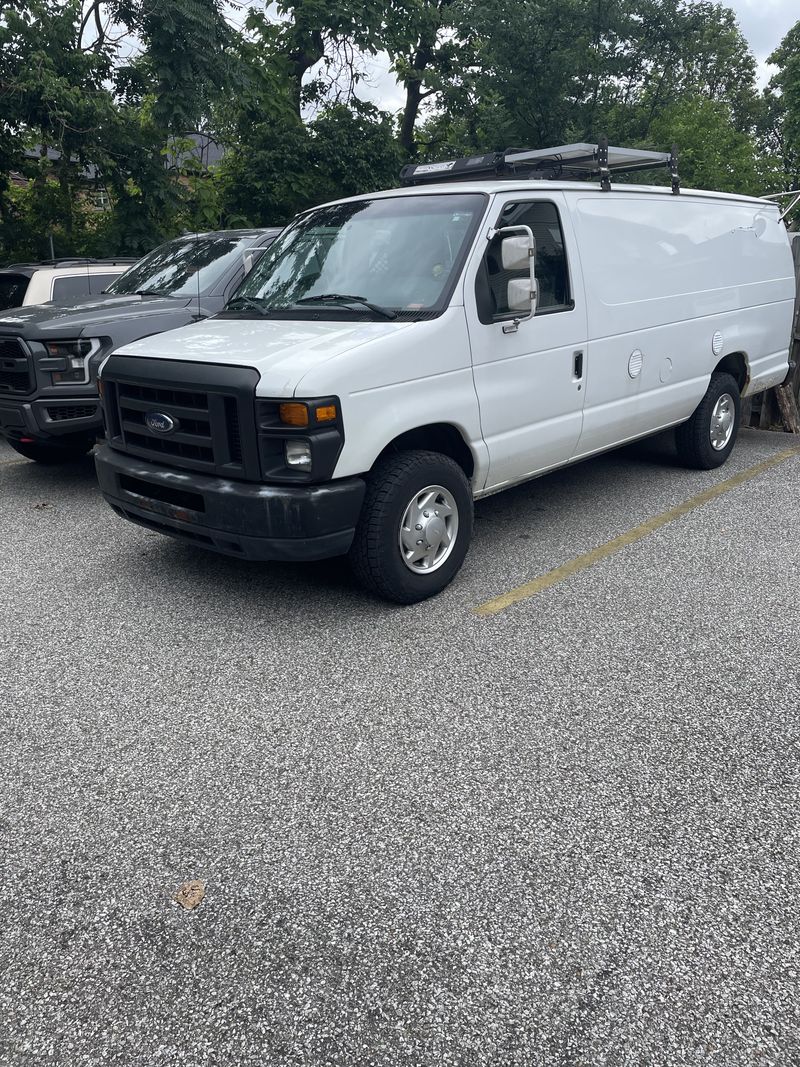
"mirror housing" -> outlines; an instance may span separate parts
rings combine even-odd
[[[527,317],[536,313],[537,289],[535,279],[525,278],[510,279],[507,288],[507,304],[510,311]]]
[[[526,236],[510,236],[503,239],[501,245],[501,263],[504,271],[528,271],[531,261],[535,255],[535,240]]]

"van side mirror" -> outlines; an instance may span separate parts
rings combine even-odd
[[[537,282],[528,278],[517,278],[509,280],[507,288],[507,305],[510,311],[519,313],[527,317],[535,313],[537,297]]]
[[[515,333],[521,320],[533,317],[537,307],[538,288],[535,273],[535,260],[536,242],[530,227],[523,225],[503,227],[494,232],[494,236],[501,236],[500,255],[502,270],[509,272],[525,272],[525,276],[510,279],[507,284],[507,309],[513,319],[503,325],[503,333]]]
[[[526,236],[510,236],[503,239],[501,245],[501,260],[503,271],[528,271],[530,264],[530,260],[534,258],[535,252],[535,241],[531,242]]]

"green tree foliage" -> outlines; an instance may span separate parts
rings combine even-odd
[[[777,66],[778,70],[770,82],[767,98],[773,149],[780,155],[790,188],[800,189],[800,21],[789,32],[769,58],[769,62]]]
[[[760,153],[753,137],[735,128],[725,105],[702,96],[685,98],[667,107],[654,118],[649,131],[652,142],[657,145],[667,145],[673,140],[680,145],[680,169],[682,184],[689,187],[759,195],[780,188],[782,177],[780,163],[776,157]]]
[[[215,0],[163,0],[158,4],[128,0],[103,3],[99,0],[12,0],[0,17],[0,258],[21,246],[46,248],[52,235],[57,253],[144,251],[186,222],[187,209],[198,201],[181,173],[186,151],[174,161],[175,134],[193,130],[225,83],[231,35]],[[88,195],[93,184],[108,189],[115,205],[112,220],[94,218]],[[141,41],[145,50],[127,62],[119,62],[118,42],[127,32],[128,42]],[[24,196],[11,190],[11,174],[28,183]]]
[[[649,138],[649,126],[664,109],[682,99],[700,96],[723,103],[736,126],[750,126],[756,109],[755,63],[729,9],[703,0],[606,0],[602,4],[591,0],[496,0],[489,6],[481,0],[461,0],[459,34],[471,42],[477,61],[461,71],[444,95],[443,117],[456,119],[455,135],[471,149],[483,146],[490,130],[495,130],[492,147],[522,144],[537,147],[577,140],[592,140],[605,130],[613,141],[630,142]]]
[[[111,71],[109,52],[101,48],[85,52],[75,46],[75,29],[81,12],[77,0],[55,3],[36,0],[24,4],[16,1],[2,10],[0,26],[0,144],[4,165],[0,185],[0,240],[14,238],[23,223],[16,201],[9,195],[10,173],[16,171],[29,181],[42,200],[36,214],[52,226],[58,224],[68,241],[72,239],[76,224],[75,186],[78,174],[99,147],[98,132],[110,116],[111,106],[104,84]],[[30,133],[35,131],[36,155],[25,151],[32,146]]]
[[[765,94],[755,87],[755,62],[730,9],[711,0],[282,0],[275,5],[260,1],[237,27],[243,9],[217,0],[7,0],[0,8],[0,257],[46,254],[51,234],[58,253],[140,252],[181,231],[237,223],[281,223],[312,203],[395,184],[399,167],[410,158],[438,159],[458,153],[596,139],[604,131],[613,142],[663,148],[678,141],[684,183],[757,193],[800,182],[800,23],[770,56],[778,71]],[[386,55],[405,97],[395,116],[357,99],[361,56]],[[226,151],[222,164],[209,174],[196,165],[190,134],[208,132]],[[93,210],[90,191],[107,189],[113,208],[103,214]]]
[[[391,118],[369,105],[361,104],[356,107],[334,106],[323,110],[316,119],[305,125],[298,122],[285,126],[275,123],[262,123],[228,153],[223,162],[220,175],[226,214],[234,223],[271,224],[284,223],[299,211],[322,201],[393,186],[402,161]]]
[[[467,39],[457,34],[455,28],[457,16],[454,0],[392,0],[385,11],[385,27],[381,40],[392,62],[394,71],[405,92],[405,101],[399,124],[398,138],[401,148],[408,158],[417,155],[416,128],[421,106],[425,100],[439,93],[457,77],[458,73],[472,58]]]

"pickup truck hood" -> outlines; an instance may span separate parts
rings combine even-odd
[[[126,345],[119,350],[121,354],[151,358],[246,366],[257,368],[261,377],[258,391],[263,395],[290,396],[305,373],[319,364],[364,345],[377,342],[413,325],[409,322],[260,319],[235,319],[226,317],[211,319]]]
[[[171,314],[194,303],[192,298],[110,294],[105,296],[91,297],[69,306],[59,306],[52,304],[33,305],[15,309],[0,314],[0,332],[6,333],[11,332],[20,334],[29,339],[71,338],[91,335],[124,320],[161,315]]]

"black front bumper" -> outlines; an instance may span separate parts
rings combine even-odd
[[[102,418],[99,398],[96,393],[90,396],[72,396],[31,400],[14,398],[0,394],[0,435],[12,438],[31,437],[38,439],[63,437],[67,435],[82,434],[87,436],[102,435]]]
[[[119,515],[148,528],[224,554],[255,560],[314,560],[345,554],[351,545],[365,490],[364,480],[356,476],[319,485],[300,486],[270,485],[227,479],[163,466],[122,453],[103,443],[94,453],[98,477],[105,498]]]

